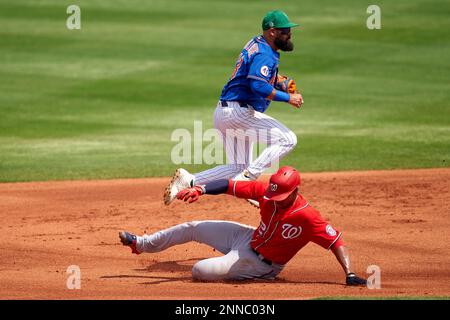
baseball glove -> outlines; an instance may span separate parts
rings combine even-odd
[[[291,78],[286,76],[281,75],[277,75],[277,81],[275,87],[278,91],[279,90],[289,93],[297,93],[297,89],[295,81]]]

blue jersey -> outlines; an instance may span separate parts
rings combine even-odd
[[[228,82],[224,87],[220,96],[220,100],[245,102],[251,105],[256,111],[263,112],[267,109],[271,101],[253,91],[250,86],[250,81],[265,81],[274,87],[278,71],[279,57],[279,53],[271,48],[270,46],[262,36],[257,36],[248,42],[243,49],[236,62],[234,71]]]

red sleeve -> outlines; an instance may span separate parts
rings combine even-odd
[[[330,248],[331,249],[337,248],[341,246],[344,246],[344,241],[342,240],[342,236],[341,236],[334,242],[335,243],[331,245]]]
[[[330,249],[334,245],[340,246],[343,245],[343,241],[340,239],[341,233],[330,224],[325,221],[318,213],[311,220],[312,229],[311,230],[311,241],[317,244],[326,249]]]
[[[266,184],[256,181],[239,181],[229,180],[229,186],[227,192],[227,194],[233,195],[239,198],[258,200],[264,195],[266,188]]]

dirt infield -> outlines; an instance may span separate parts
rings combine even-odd
[[[344,287],[342,270],[333,255],[315,244],[310,244],[297,254],[275,281],[265,282],[200,283],[191,280],[191,267],[197,260],[219,255],[206,245],[191,243],[171,248],[164,252],[156,254],[130,255],[130,249],[122,246],[118,238],[118,231],[123,229],[138,233],[150,233],[185,221],[213,219],[230,220],[257,226],[259,222],[258,211],[242,200],[223,195],[204,197],[190,206],[180,202],[166,208],[162,203],[162,192],[169,178],[101,181],[85,181],[0,184],[0,299],[265,299],[301,299],[324,296],[450,296],[450,169],[427,169],[420,170],[382,171],[302,174],[302,193],[333,225],[343,232],[344,240],[351,250],[354,268],[360,275],[366,275],[368,265],[378,265],[381,269],[381,290]],[[66,286],[69,265],[78,265],[81,271],[81,290],[69,290]]]

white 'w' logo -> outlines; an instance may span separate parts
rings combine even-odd
[[[282,230],[283,228],[282,234],[283,238],[288,239],[292,239],[297,237],[301,234],[302,230],[303,229],[299,226],[297,227],[287,223],[282,225]]]

